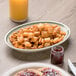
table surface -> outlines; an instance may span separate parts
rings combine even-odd
[[[75,34],[76,26],[76,0],[29,0],[29,15],[28,22],[35,21],[49,21],[47,20],[52,21],[50,20],[55,21],[61,22],[65,24],[69,27],[71,31],[71,35],[69,39],[64,43],[62,45],[64,46],[65,50],[64,64],[62,68],[67,71],[68,71],[67,62],[68,58],[70,58],[72,62],[76,62],[76,37],[75,39],[76,33]],[[21,64],[25,63],[23,64],[34,62],[39,62],[46,63],[50,64],[50,58],[49,51],[47,51],[39,53],[35,53],[29,54],[29,57],[26,53],[25,55],[23,54],[18,53],[15,51],[11,49],[6,45],[4,41],[4,37],[7,32],[14,27],[18,26],[18,24],[13,22],[9,19],[9,11],[8,0],[0,0],[0,76],[2,76],[3,73],[9,69],[16,66],[20,64]]]

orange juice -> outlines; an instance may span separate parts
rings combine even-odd
[[[28,16],[28,0],[9,0],[10,6],[10,17],[13,21],[18,22],[22,22],[26,20]]]

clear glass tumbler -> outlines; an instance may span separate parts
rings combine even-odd
[[[15,22],[23,22],[27,20],[28,16],[28,0],[9,0],[9,4],[10,14],[10,19]]]

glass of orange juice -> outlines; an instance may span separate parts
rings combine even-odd
[[[27,20],[28,14],[28,0],[9,0],[10,10],[10,18],[12,21],[19,22],[23,22]]]

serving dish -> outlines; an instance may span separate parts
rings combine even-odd
[[[43,22],[32,22],[20,25],[15,27],[8,32],[5,37],[5,43],[11,48],[17,51],[24,52],[34,52],[46,50],[51,48],[52,47],[62,44],[64,42],[69,38],[70,34],[70,30],[68,26],[62,23],[54,21],[47,21],[49,22],[45,21],[41,21]],[[15,48],[11,43],[9,39],[10,35],[14,32],[20,29],[21,28],[22,28],[33,25],[34,24],[38,24],[39,23],[45,23],[54,24],[58,24],[61,28],[62,31],[66,32],[66,34],[63,40],[58,43],[51,46],[46,47],[38,49],[23,49]]]
[[[35,68],[44,67],[48,67],[54,69],[58,71],[63,75],[61,76],[70,76],[70,74],[69,74],[60,68],[55,66],[51,64],[38,63],[26,63],[28,64],[24,64],[20,65],[8,70],[8,71],[3,74],[3,76],[12,76],[19,71],[27,68]]]

